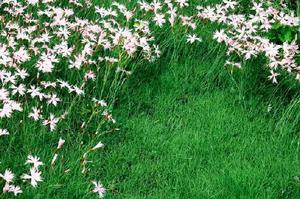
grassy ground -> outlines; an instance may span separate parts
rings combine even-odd
[[[91,188],[89,179],[100,179],[107,189],[107,198],[124,198],[128,199],[151,198],[189,198],[193,199],[212,198],[300,198],[300,188],[299,149],[300,141],[298,123],[299,99],[292,90],[286,89],[284,85],[275,86],[267,82],[265,72],[261,68],[263,60],[252,60],[240,71],[223,67],[226,50],[211,40],[210,29],[217,28],[213,26],[200,29],[199,33],[203,38],[204,42],[190,47],[181,42],[185,39],[178,35],[173,35],[170,40],[163,40],[164,54],[158,62],[140,64],[118,99],[114,113],[122,130],[116,133],[104,135],[102,139],[106,146],[104,150],[91,154],[90,172],[85,176],[81,175],[80,158],[87,148],[98,143],[74,130],[73,123],[67,124],[66,131],[58,133],[67,140],[56,166],[53,170],[46,166],[43,171],[44,182],[36,189],[26,188],[20,198],[79,199],[96,198],[95,194],[90,193]],[[0,140],[2,147],[1,154],[9,154],[0,157],[1,168],[10,168],[19,175],[23,172],[22,168],[27,155],[31,152],[40,156],[42,160],[50,160],[44,163],[48,166],[54,151],[48,151],[55,148],[58,140],[58,134],[52,134],[36,125],[28,123],[19,126],[7,145],[7,140]],[[82,139],[86,145],[80,146]],[[68,174],[64,171],[68,169],[72,169]],[[76,118],[77,111],[71,117]],[[269,105],[273,108],[268,112]]]
[[[254,83],[245,82],[243,75],[232,75],[231,81],[228,72],[216,72],[222,70],[223,49],[215,49],[209,53],[209,47],[201,50],[197,46],[188,50],[189,54],[170,56],[167,52],[164,60],[159,63],[157,67],[141,68],[129,84],[129,88],[126,93],[117,110],[118,119],[122,121],[122,131],[118,134],[112,136],[105,155],[103,175],[109,180],[112,191],[108,198],[258,198],[300,198],[300,183],[297,177],[300,173],[299,166],[299,134],[293,133],[293,126],[287,119],[289,114],[281,110],[292,105],[285,105],[281,98],[283,94],[276,93],[276,88],[261,87],[260,93],[255,87],[260,80],[260,75],[249,77]],[[274,108],[268,113],[269,103]],[[254,61],[247,67],[255,67]],[[270,93],[264,92],[271,89]]]

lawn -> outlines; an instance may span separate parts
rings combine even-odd
[[[206,22],[199,22],[199,28],[195,31],[202,41],[186,45],[186,29],[181,27],[169,28],[158,28],[153,31],[157,35],[157,40],[161,47],[162,54],[160,58],[153,62],[140,61],[139,58],[123,61],[121,65],[129,65],[133,72],[121,88],[115,91],[114,86],[106,88],[102,80],[102,74],[107,72],[106,67],[94,86],[88,87],[89,93],[106,99],[113,104],[110,108],[116,121],[112,129],[102,123],[101,116],[93,118],[89,121],[86,129],[80,127],[85,120],[81,119],[90,115],[91,100],[85,97],[69,97],[64,98],[67,107],[71,107],[68,118],[60,124],[58,129],[49,133],[49,129],[31,121],[25,114],[18,115],[7,121],[0,120],[0,124],[11,130],[8,137],[0,137],[0,174],[8,167],[18,176],[22,175],[26,167],[24,163],[28,154],[38,155],[45,165],[41,168],[43,181],[34,188],[27,185],[16,198],[33,199],[87,199],[98,198],[92,191],[92,180],[100,180],[106,189],[105,198],[140,199],[159,199],[246,198],[300,198],[300,142],[299,125],[300,97],[298,93],[299,85],[289,87],[289,80],[273,84],[268,79],[268,70],[263,66],[266,60],[260,56],[244,62],[243,69],[225,66],[227,48],[213,40],[212,32],[221,26]],[[105,144],[104,148],[90,152],[88,156],[87,171],[83,173],[83,154],[100,141]],[[192,6],[200,4],[207,5],[218,1],[189,1]],[[66,142],[58,153],[57,142],[61,136]],[[64,76],[69,76],[74,83],[79,72],[69,74],[63,71]],[[54,153],[60,154],[55,164],[50,164]],[[12,195],[0,193],[0,199],[11,198]],[[86,18],[97,18],[93,13],[86,12]],[[134,8],[136,1],[124,2]],[[94,0],[94,5],[102,5],[103,2]],[[24,183],[19,177],[15,182],[23,185]],[[91,131],[100,130],[99,134]],[[1,188],[5,183],[0,181]],[[76,43],[76,37],[71,41]],[[104,2],[109,5],[110,0]]]
[[[143,77],[138,74],[130,82],[128,88],[116,110],[119,119],[122,124],[122,130],[117,134],[108,137],[109,141],[104,160],[100,165],[105,165],[103,171],[104,179],[110,179],[112,191],[107,198],[256,198],[298,198],[300,194],[299,169],[299,134],[292,131],[292,123],[282,121],[287,119],[280,110],[285,106],[279,96],[271,94],[264,101],[254,94],[250,97],[246,94],[242,94],[243,88],[235,86],[236,82],[228,81],[226,74],[213,74],[220,77],[213,83],[206,83],[215,78],[208,75],[211,71],[222,67],[223,54],[221,49],[215,53],[205,53],[211,49],[195,47],[188,51],[205,55],[205,59],[196,56],[176,57],[172,59],[167,56],[160,63],[163,68],[158,65],[155,70],[151,67],[137,70]],[[269,102],[275,108],[268,111]]]

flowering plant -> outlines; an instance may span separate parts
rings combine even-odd
[[[73,131],[79,132],[97,142],[93,147],[87,146],[81,141],[80,148],[84,150],[78,160],[81,167],[81,174],[85,175],[89,172],[90,154],[106,146],[99,140],[101,135],[119,130],[115,125],[116,121],[112,114],[112,107],[118,93],[125,81],[132,73],[139,62],[153,62],[162,55],[157,38],[163,37],[159,34],[163,28],[167,28],[174,33],[176,29],[189,46],[202,41],[201,37],[196,33],[201,21],[206,20],[222,24],[222,28],[214,33],[213,38],[228,47],[228,59],[226,64],[241,69],[244,61],[262,55],[267,59],[267,67],[270,72],[269,79],[274,83],[278,83],[277,78],[283,72],[291,74],[300,82],[299,35],[299,18],[283,3],[275,4],[270,0],[262,1],[251,0],[253,6],[249,13],[239,12],[241,5],[238,1],[226,0],[219,4],[205,7],[199,5],[195,10],[193,3],[186,0],[168,0],[138,1],[132,9],[120,3],[114,1],[110,6],[96,6],[89,0],[71,0],[67,1],[51,0],[0,0],[0,138],[9,139],[11,135],[18,136],[19,131],[27,131],[21,128],[12,133],[12,121],[17,121],[20,125],[25,123],[38,125],[54,134],[69,128]],[[45,181],[41,174],[45,171],[39,168],[45,164],[36,156],[28,155],[25,165],[32,165],[28,172],[18,175],[14,174],[12,170],[7,168],[0,174],[0,179],[3,186],[3,194],[12,194],[16,196],[24,192],[22,190],[28,181],[33,188],[37,188],[39,183]],[[61,136],[50,159],[50,170],[58,164],[64,144],[69,142]],[[99,180],[89,179],[93,186],[92,192],[97,194],[101,199],[107,191]],[[16,175],[25,183],[17,185]],[[77,121],[67,121],[72,114]],[[67,169],[63,172],[68,173],[72,169]]]
[[[270,35],[277,27],[287,27],[287,30],[299,29],[299,18],[292,12],[288,12],[284,9],[276,9],[273,5],[271,1],[266,1],[258,3],[257,1],[252,1],[252,10],[249,14],[237,13],[239,6],[238,2],[234,1],[225,0],[220,4],[218,4],[213,7],[209,6],[205,8],[200,6],[198,8],[198,17],[204,19],[224,24],[226,28],[222,29],[214,33],[214,39],[221,43],[225,43],[228,48],[228,55],[238,54],[244,61],[262,54],[267,58],[267,65],[270,71],[269,79],[274,83],[277,83],[277,78],[282,71],[294,74],[295,78],[299,81],[300,75],[298,72],[300,68],[296,61],[296,58],[299,53],[299,47],[297,44],[297,35],[293,35],[293,31],[286,31],[279,35],[278,39],[282,39],[283,43],[279,44],[271,40]],[[241,68],[241,63],[234,60],[228,60],[226,64]]]

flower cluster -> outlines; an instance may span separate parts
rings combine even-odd
[[[237,1],[229,0],[225,0],[220,4],[218,4],[213,7],[210,6],[206,7],[197,6],[198,13],[197,16],[201,19],[207,19],[213,22],[224,24],[225,28],[215,32],[214,35],[214,39],[221,43],[225,43],[229,50],[228,55],[238,54],[240,56],[245,60],[258,56],[259,54],[263,54],[268,59],[268,66],[271,74],[269,77],[273,83],[277,83],[277,77],[282,69],[283,70],[295,74],[296,79],[300,79],[299,69],[300,69],[296,62],[296,56],[299,52],[299,47],[296,42],[296,37],[291,43],[285,42],[282,44],[278,44],[270,40],[267,33],[271,31],[274,26],[279,25],[290,27],[299,27],[300,19],[293,13],[288,13],[283,9],[278,9],[274,7],[271,1],[265,1],[261,2],[252,1],[253,6],[250,14],[237,13],[237,9],[241,9]],[[241,64],[228,60],[227,64],[229,64],[240,68]],[[282,7],[286,7],[283,3]]]
[[[4,173],[2,174],[0,174],[0,178],[2,178],[5,182],[5,184],[3,188],[3,193],[11,192],[12,193],[16,196],[21,193],[22,193],[22,191],[20,187],[18,186],[16,186],[12,184],[14,178],[14,174],[10,171],[12,170],[6,169]]]
[[[24,174],[20,177],[25,181],[25,180],[29,180],[32,186],[35,187],[37,186],[37,183],[42,181],[41,172],[40,170],[39,172],[39,167],[43,165],[43,164],[39,159],[39,158],[35,156],[29,155],[27,160],[25,164],[30,164],[32,165],[30,169],[30,174]]]
[[[3,27],[0,31],[0,80],[1,84],[0,91],[0,118],[11,118],[14,112],[21,112],[29,104],[35,104],[28,113],[28,117],[49,127],[51,131],[55,130],[58,122],[63,119],[67,112],[54,111],[50,114],[43,110],[51,106],[51,110],[62,110],[54,107],[64,106],[63,99],[67,94],[73,96],[81,96],[85,94],[85,85],[96,80],[99,73],[105,72],[105,67],[112,68],[124,59],[137,55],[151,61],[159,55],[159,48],[153,42],[154,38],[150,33],[148,24],[133,17],[134,13],[121,4],[113,3],[113,9],[95,7],[94,9],[98,16],[94,21],[75,15],[75,10],[86,6],[76,1],[72,1],[69,8],[56,7],[55,1],[51,0],[21,2],[12,0],[5,0],[0,2],[0,7],[4,13],[0,18]],[[127,21],[136,21],[135,25],[123,24],[123,21],[117,21],[125,15]],[[38,9],[37,15],[30,14],[31,9]],[[116,72],[128,72],[125,68],[119,68]]]
[[[37,186],[38,182],[42,182],[41,171],[39,171],[39,167],[43,165],[43,164],[37,156],[28,155],[27,160],[25,163],[26,164],[30,164],[32,165],[30,169],[29,174],[23,174],[20,178],[24,180],[24,181],[29,180],[32,186],[35,187]],[[22,193],[20,186],[17,186],[12,184],[15,177],[14,173],[9,169],[6,169],[2,175],[0,172],[0,178],[2,178],[5,182],[5,184],[3,188],[3,193],[7,193],[11,192],[12,193],[16,196]]]
[[[101,91],[100,98],[106,98],[110,101],[109,97],[103,93],[104,88],[112,85],[107,81],[109,73],[115,73],[113,76],[118,83],[115,85],[120,85],[131,72],[131,66],[126,65],[128,59],[135,57],[153,62],[160,54],[160,50],[152,36],[148,22],[138,18],[133,10],[129,10],[124,5],[114,2],[110,8],[95,6],[88,0],[83,1],[73,0],[66,6],[61,6],[57,0],[26,0],[22,1],[12,0],[2,0],[0,4],[0,22],[1,26],[0,31],[0,120],[10,120],[19,112],[26,114],[28,119],[48,127],[51,131],[55,131],[59,122],[65,119],[76,102],[76,98],[86,96],[98,108],[93,109],[90,117],[80,127],[84,128],[98,113],[102,117],[104,122],[116,123],[106,101],[96,99],[90,96],[88,88],[90,84],[101,84]],[[42,180],[35,157],[29,157],[28,163],[35,163],[29,173],[21,176],[22,180],[29,180],[32,186],[36,187],[38,182]],[[7,180],[5,192],[21,193],[18,188],[10,184],[11,180]],[[64,142],[61,138],[51,163],[53,167],[58,156],[58,152]],[[96,18],[89,17],[84,13],[87,9],[95,13]],[[9,135],[9,130],[0,128],[0,136]],[[100,131],[100,124],[95,133]],[[6,175],[11,174],[8,169]]]
[[[187,42],[192,44],[197,41],[200,42],[203,40],[194,33],[190,33],[196,30],[197,26],[197,17],[192,15],[187,15],[185,11],[185,7],[191,9],[188,0],[155,0],[150,3],[143,1],[138,2],[140,11],[141,10],[146,18],[150,18],[149,21],[151,26],[155,26],[159,28],[168,25],[173,28],[177,25],[183,29],[186,36]]]

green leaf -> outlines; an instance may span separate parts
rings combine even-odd
[[[280,34],[279,39],[283,42],[291,42],[293,38],[292,36],[292,32],[293,31],[289,30],[286,29],[285,31]]]

